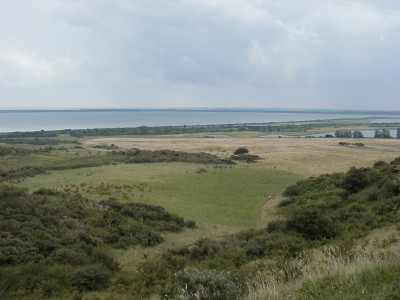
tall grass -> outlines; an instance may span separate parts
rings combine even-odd
[[[259,299],[399,299],[400,291],[398,282],[400,267],[398,240],[392,236],[386,239],[373,241],[369,240],[358,241],[354,246],[347,243],[341,243],[316,249],[293,260],[273,261],[267,261],[263,263],[262,270],[255,275],[255,280],[250,283],[248,300]]]

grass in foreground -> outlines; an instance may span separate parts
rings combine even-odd
[[[344,243],[313,250],[308,254],[293,260],[287,261],[282,264],[278,262],[265,262],[264,266],[259,267],[265,271],[260,271],[254,285],[250,287],[250,292],[246,299],[250,300],[257,299],[366,299],[398,299],[400,288],[398,284],[398,275],[400,271],[400,263],[398,259],[398,245],[399,241],[396,237],[396,228],[390,227],[375,232],[368,237],[357,241],[352,245]]]

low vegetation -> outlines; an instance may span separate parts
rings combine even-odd
[[[30,194],[25,190],[6,185],[0,185],[0,226],[1,230],[0,251],[0,298],[28,297],[35,298],[59,297],[75,291],[79,292],[102,289],[109,286],[112,278],[119,270],[118,264],[111,254],[110,248],[126,248],[133,245],[149,247],[162,243],[163,239],[160,233],[164,231],[179,232],[184,227],[195,227],[195,223],[191,221],[186,222],[181,218],[166,212],[163,208],[146,204],[134,203],[121,203],[114,199],[106,199],[97,203],[76,195],[62,193],[49,189],[42,189]]]
[[[360,130],[377,130],[377,137],[388,137],[388,129],[398,129],[398,122],[378,124],[374,123],[370,123],[371,119],[343,120],[331,120],[317,121],[269,123],[230,124],[208,125],[161,126],[156,126],[150,127],[146,126],[123,128],[105,128],[83,129],[70,129],[47,131],[18,132],[2,133],[1,140],[13,143],[13,140],[29,139],[26,143],[38,144],[47,140],[51,143],[55,143],[55,138],[59,135],[68,135],[76,139],[84,137],[111,136],[143,136],[166,135],[195,134],[201,133],[210,134],[228,134],[248,132],[282,134],[302,133],[306,135],[310,133],[331,131],[335,133],[336,137],[362,138],[363,136]]]
[[[324,148],[311,148],[311,143],[293,139],[293,147],[284,152],[273,150],[271,142],[247,144],[245,138],[239,143],[222,146],[215,144],[192,148],[187,151],[131,149],[113,141],[105,144],[82,144],[81,136],[115,133],[132,134],[130,129],[94,129],[90,130],[63,131],[64,136],[56,136],[61,132],[16,133],[1,139],[0,154],[0,298],[9,299],[255,299],[325,299],[337,294],[339,298],[395,299],[400,292],[398,285],[398,214],[400,199],[400,157],[388,162],[396,153],[396,140],[372,140],[363,148],[336,146],[338,142],[323,140]],[[307,179],[289,168],[281,169],[273,157],[280,154],[286,162],[293,158],[300,164],[316,158],[324,150],[330,158],[336,152],[339,158],[352,157],[361,151],[386,160],[376,160],[368,167],[353,167],[344,172],[316,175]],[[138,134],[228,131],[252,130],[269,132],[269,125],[251,125],[193,126],[154,128],[141,127]],[[388,156],[379,156],[381,144],[390,144]],[[269,208],[265,215],[260,213],[261,206],[270,202],[278,205]],[[274,128],[292,130],[293,124],[281,125]],[[349,128],[353,138],[361,137],[358,132]],[[345,139],[345,146],[361,145]],[[269,219],[262,222],[256,218],[261,215]],[[52,148],[60,144],[62,148]]]
[[[112,152],[113,155],[123,157],[126,159],[126,163],[144,163],[167,162],[183,162],[203,164],[235,164],[233,161],[219,158],[218,156],[203,152],[201,153],[192,153],[180,151],[166,150],[158,150],[154,151],[146,150],[134,149],[129,150],[117,152],[117,151]]]
[[[79,145],[82,143],[77,140],[68,140],[43,138],[39,138],[35,137],[37,138],[1,138],[0,141],[1,143],[10,144],[18,144],[39,145],[50,145],[69,144],[74,144]]]
[[[247,148],[241,147],[234,151],[234,155],[231,155],[230,158],[231,160],[242,161],[249,163],[254,162],[260,159],[261,159],[261,157],[257,155],[251,154],[249,154],[249,150]]]
[[[43,148],[36,149],[32,149],[16,147],[8,147],[10,146],[4,147],[0,146],[0,157],[11,156],[18,156],[34,154],[41,153],[49,153],[51,149],[52,148],[47,148],[43,149]]]
[[[219,240],[201,239],[193,245],[177,249],[171,249],[155,260],[145,261],[140,268],[141,272],[135,280],[140,287],[133,288],[130,292],[141,291],[135,296],[144,297],[155,292],[172,298],[187,299],[235,299],[244,297],[252,288],[252,282],[258,282],[261,270],[258,264],[274,264],[275,280],[293,282],[302,276],[301,268],[310,267],[310,262],[299,266],[294,262],[304,260],[317,251],[333,251],[329,254],[331,261],[351,258],[356,252],[354,241],[366,237],[371,231],[392,226],[396,223],[399,198],[399,178],[400,158],[388,164],[378,161],[373,168],[352,168],[348,172],[321,176],[302,181],[286,189],[285,194],[289,198],[281,203],[277,212],[285,217],[281,220],[272,222],[264,229],[244,231]],[[400,264],[391,267],[382,262],[382,267],[371,266],[371,272],[385,272],[388,281],[379,290],[388,297],[396,291],[394,275]],[[327,273],[319,282],[306,283],[300,291],[303,298],[318,298],[318,285],[323,284],[328,288],[330,278]],[[356,276],[353,284],[359,284],[358,276],[363,276],[361,271],[350,276]],[[366,280],[373,282],[376,275],[370,275]],[[228,297],[224,291],[228,291],[234,293]],[[367,259],[367,254],[363,254],[361,259]],[[393,252],[387,255],[393,260]],[[279,280],[278,276],[285,276]],[[345,283],[345,278],[340,278]]]
[[[273,221],[264,229],[252,229],[217,240],[203,238],[191,245],[166,251],[162,255],[149,258],[140,263],[136,272],[121,271],[111,253],[112,248],[126,248],[135,245],[150,247],[162,242],[161,231],[179,232],[183,227],[195,227],[195,222],[186,222],[181,218],[168,213],[162,208],[140,203],[121,203],[114,199],[106,199],[99,202],[90,201],[77,194],[67,194],[48,189],[41,189],[31,194],[24,190],[7,185],[1,185],[0,205],[2,234],[0,256],[2,278],[0,282],[2,297],[30,296],[38,298],[59,297],[68,293],[81,293],[108,289],[108,293],[118,293],[135,298],[145,298],[156,293],[174,299],[235,299],[267,292],[264,286],[273,279],[278,286],[301,279],[305,282],[295,293],[302,299],[315,299],[329,295],[333,278],[343,293],[358,295],[359,291],[352,291],[362,284],[373,284],[386,298],[396,294],[395,275],[399,268],[398,263],[391,265],[381,258],[392,259],[393,253],[369,257],[366,267],[336,278],[343,268],[351,264],[356,266],[367,260],[367,253],[358,252],[354,241],[368,236],[371,231],[389,227],[396,223],[399,198],[399,158],[390,163],[378,162],[371,168],[353,168],[345,173],[327,174],[301,181],[287,188],[284,193],[288,198],[281,203],[277,213],[283,216],[282,220]],[[334,265],[338,273],[330,273],[310,281],[305,280],[303,273],[306,269],[315,271],[322,266],[316,265],[313,256],[317,253],[322,253],[324,258],[319,257],[316,261]],[[393,238],[385,243],[392,244],[396,242]]]
[[[224,159],[212,154],[206,153],[190,153],[181,151],[163,150],[155,151],[134,149],[123,151],[118,151],[114,150],[103,153],[100,152],[91,154],[83,156],[76,156],[60,160],[43,163],[40,167],[27,165],[17,169],[12,169],[5,171],[0,171],[0,182],[26,178],[45,173],[46,171],[76,169],[92,167],[98,167],[108,165],[140,163],[180,162],[201,164],[228,165],[232,165],[236,163],[230,159]],[[0,147],[0,156],[10,156],[27,155],[41,153],[49,153],[49,149],[43,150],[30,150],[22,148],[4,147]],[[115,147],[110,148],[115,149]]]

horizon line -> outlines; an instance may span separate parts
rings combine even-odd
[[[101,108],[0,108],[0,112],[79,112],[102,111],[194,111],[205,112],[209,111],[232,112],[258,112],[262,111],[267,112],[312,112],[335,113],[345,113],[349,112],[356,113],[363,113],[380,112],[396,114],[400,113],[400,110],[374,109],[358,109],[326,108],[273,108],[251,107],[161,107],[157,108],[151,107],[136,107],[126,108],[105,107]]]

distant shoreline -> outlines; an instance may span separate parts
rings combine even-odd
[[[237,124],[271,124],[282,122],[310,122],[326,120],[349,120],[353,119],[383,120],[379,123],[400,123],[400,113],[372,111],[356,111],[316,111],[304,110],[300,111],[290,110],[283,110],[249,109],[245,110],[231,109],[157,109],[81,109],[79,110],[0,110],[0,132],[50,131],[55,130],[101,128],[126,128],[149,127],[210,125]]]
[[[82,112],[156,112],[212,112],[249,112],[282,113],[307,113],[330,114],[375,115],[375,114],[384,115],[400,115],[400,111],[376,110],[369,110],[323,109],[277,109],[255,108],[101,108],[97,109],[91,108],[80,108],[78,109],[0,109],[0,113],[23,113],[27,112],[32,113],[39,112],[37,113],[56,112],[75,112],[73,113]]]

